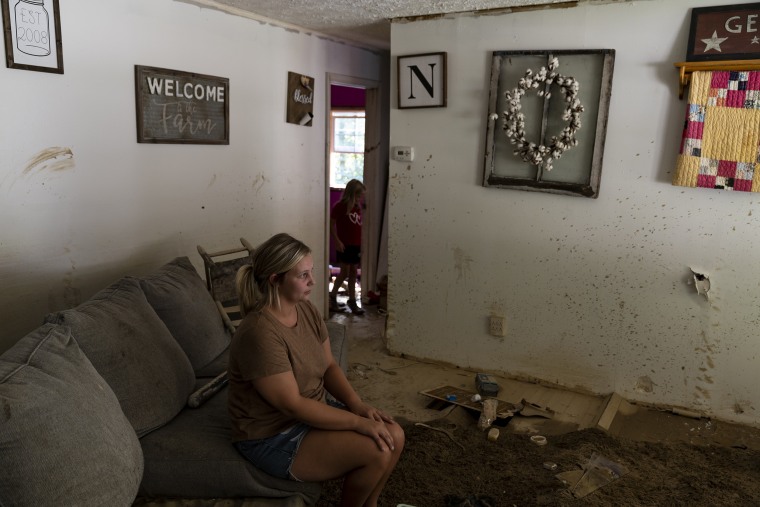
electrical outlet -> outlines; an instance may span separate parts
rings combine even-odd
[[[489,319],[489,331],[492,336],[502,337],[506,336],[506,320],[504,316],[496,315],[491,315]]]

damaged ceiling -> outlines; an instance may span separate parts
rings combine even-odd
[[[178,0],[192,4],[279,25],[317,33],[371,48],[390,49],[390,20],[402,21],[409,18],[436,16],[454,13],[470,13],[488,11],[507,11],[538,6],[576,5],[579,1],[553,0],[349,0],[317,1],[313,0]]]

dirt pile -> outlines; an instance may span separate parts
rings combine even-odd
[[[419,425],[408,421],[399,421],[405,429],[407,438],[406,449],[380,500],[380,506],[395,507],[400,504],[424,507],[469,505],[498,506],[662,506],[666,505],[721,506],[760,505],[760,452],[743,448],[692,445],[683,443],[661,443],[639,442],[611,436],[599,430],[589,429],[547,437],[546,445],[538,445],[527,436],[502,430],[497,441],[489,441],[486,432],[478,430],[475,424],[464,424],[446,418]],[[580,498],[575,498],[556,474],[581,470],[594,455],[623,468],[628,472]],[[338,505],[341,481],[326,482],[318,507]],[[550,470],[552,462],[557,468]]]

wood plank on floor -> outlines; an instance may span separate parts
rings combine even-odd
[[[435,388],[421,391],[420,394],[449,404],[458,405],[465,408],[481,412],[483,407],[482,402],[478,401],[473,401],[472,397],[478,393],[455,387],[446,385]],[[518,408],[513,404],[502,400],[497,399],[498,403],[496,413],[498,418],[503,418],[512,417]]]

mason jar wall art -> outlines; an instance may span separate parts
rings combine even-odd
[[[6,53],[6,67],[11,68],[56,73],[63,73],[62,50],[59,5],[59,0],[0,0],[2,4],[2,11]]]
[[[16,31],[16,48],[23,53],[33,56],[46,56],[51,53],[49,16],[44,6],[43,0],[19,0],[14,7],[14,11]]]

